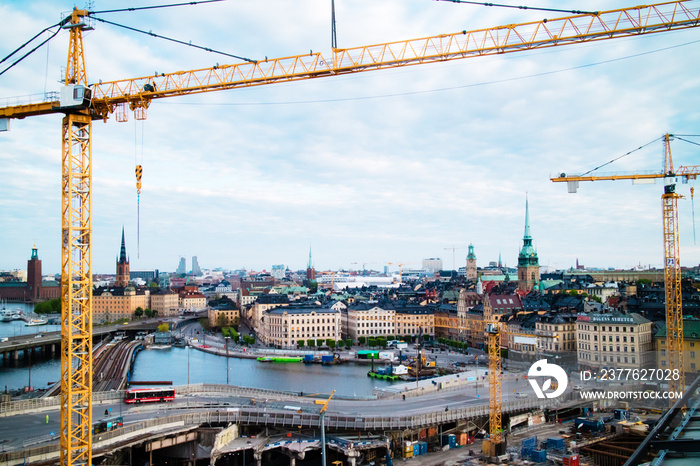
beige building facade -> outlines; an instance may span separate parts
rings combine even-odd
[[[150,294],[150,308],[158,313],[158,316],[173,316],[178,315],[179,303],[179,298],[178,294],[168,290],[158,290]]]
[[[296,348],[302,339],[307,347],[308,341],[313,340],[316,346],[321,346],[328,340],[338,341],[341,337],[341,312],[330,308],[286,306],[268,310],[262,318],[259,336],[263,343],[280,348]]]
[[[360,336],[367,338],[382,336],[395,335],[395,323],[396,313],[394,309],[384,309],[375,304],[362,304],[347,309],[347,321],[343,323],[343,333],[356,342]]]
[[[150,290],[138,291],[133,286],[128,286],[124,288],[116,288],[101,290],[96,295],[93,291],[93,323],[107,322],[111,322],[122,319],[133,319],[136,308],[140,307],[145,310],[150,307]]]
[[[636,313],[624,314],[619,313],[607,314],[579,314],[576,322],[577,342],[577,361],[580,368],[625,368],[635,369],[653,367],[655,356],[653,350],[652,322]]]

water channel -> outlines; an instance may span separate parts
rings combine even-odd
[[[364,397],[371,396],[375,387],[379,389],[390,386],[391,382],[376,380],[366,376],[369,366],[350,364],[327,366],[316,364],[290,363],[262,363],[252,359],[233,358],[228,358],[228,381],[230,385],[312,393],[329,393],[334,389],[338,395]],[[132,379],[139,381],[172,381],[174,385],[182,385],[202,383],[227,384],[227,357],[207,353],[191,348],[173,348],[157,350],[146,349],[139,352],[134,363]],[[0,390],[11,390],[20,389],[30,384],[36,388],[46,388],[48,384],[58,381],[60,376],[59,359],[41,359],[36,352],[30,364],[24,357],[17,361],[7,360],[0,366]],[[24,321],[0,322],[0,338],[61,330],[59,325],[26,327]],[[31,307],[15,304],[7,304],[12,308],[20,306],[24,312],[31,311]]]

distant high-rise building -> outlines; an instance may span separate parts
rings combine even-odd
[[[116,272],[115,287],[125,287],[129,284],[130,276],[130,269],[129,262],[126,251],[125,243],[125,239],[124,228],[122,230],[122,236],[120,253],[116,265]]]
[[[315,271],[312,260],[311,246],[309,252],[309,257],[307,266],[306,277],[309,280],[315,280]]]
[[[273,277],[280,280],[285,278],[285,274],[286,268],[283,264],[278,264],[280,265],[272,265],[271,274]]]
[[[477,273],[476,256],[474,252],[474,248],[473,244],[469,244],[468,251],[466,267],[466,279],[477,279]]]
[[[203,274],[200,267],[198,263],[197,256],[193,256],[192,259],[192,273],[197,276],[202,276]]]
[[[527,196],[526,198],[526,207],[525,228],[523,242],[523,246],[520,251],[518,258],[518,289],[528,291],[532,290],[539,283],[539,265],[538,256],[536,251],[532,244],[532,237],[530,232],[529,217],[529,206]]]
[[[184,274],[187,272],[186,267],[186,260],[184,257],[180,257],[179,265],[178,266],[176,272],[176,274]]]
[[[441,258],[429,258],[422,260],[422,268],[425,270],[430,270],[434,272],[438,272],[443,270],[443,262]]]

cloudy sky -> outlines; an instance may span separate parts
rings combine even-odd
[[[550,174],[584,172],[659,138],[665,132],[700,135],[700,28],[488,57],[483,57],[160,100],[150,105],[147,121],[93,123],[94,184],[94,271],[113,274],[123,225],[132,269],[175,270],[180,256],[198,256],[201,267],[268,269],[275,263],[304,269],[311,246],[316,269],[381,268],[389,261],[419,268],[422,258],[441,257],[450,269],[455,255],[457,267],[464,265],[467,244],[474,244],[479,267],[499,258],[514,267],[522,241],[526,193],[529,198],[531,229],[542,266],[569,268],[577,262],[593,267],[663,266],[661,185],[635,185],[620,181],[582,184],[578,194],[568,194],[565,185],[550,182]],[[313,50],[330,58],[330,0],[232,0],[204,5],[97,15],[104,19],[251,59],[297,55]],[[60,272],[60,115],[13,120],[10,131],[0,135],[0,269],[24,268],[35,243],[46,273]],[[481,7],[425,0],[337,0],[336,5],[338,46],[351,47],[556,17],[564,14]],[[212,66],[237,61],[98,22],[84,39],[89,82],[123,79]],[[3,98],[58,90],[69,39],[65,31],[0,77],[0,106],[7,105]],[[0,5],[0,58],[5,56],[73,7],[71,1],[4,1]],[[700,248],[694,244],[690,185],[679,185],[682,265],[698,265]],[[658,141],[606,167],[605,172],[661,170],[663,145]],[[675,165],[699,165],[698,146],[676,140],[672,145]],[[569,3],[565,7],[600,11],[639,4],[628,0]],[[140,204],[140,248],[137,244],[137,204],[134,164],[143,164],[143,186]],[[128,2],[96,0],[93,10],[160,4],[150,0]],[[561,1],[532,0],[531,6],[562,7]]]

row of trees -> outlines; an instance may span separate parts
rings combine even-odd
[[[145,315],[148,319],[149,318],[157,317],[159,311],[148,308],[144,310],[143,308],[139,306],[135,309],[134,314],[135,318],[140,318]]]
[[[336,348],[342,348],[344,347],[351,348],[353,343],[351,339],[343,340],[335,340],[331,339],[319,340],[310,339],[308,340],[298,340],[296,345],[300,348],[307,347],[317,347],[317,343],[320,346],[324,344],[332,349]]]
[[[61,302],[60,298],[56,298],[58,299],[54,299],[39,303],[35,304],[34,312],[38,314],[61,314]]]
[[[255,342],[255,337],[248,335],[240,335],[234,327],[225,327],[221,328],[223,338],[231,338],[235,342],[239,342],[243,343],[247,345],[253,345]]]
[[[437,339],[440,344],[443,344],[459,350],[468,349],[468,345],[466,342],[462,342],[453,340],[449,340],[441,337]]]

